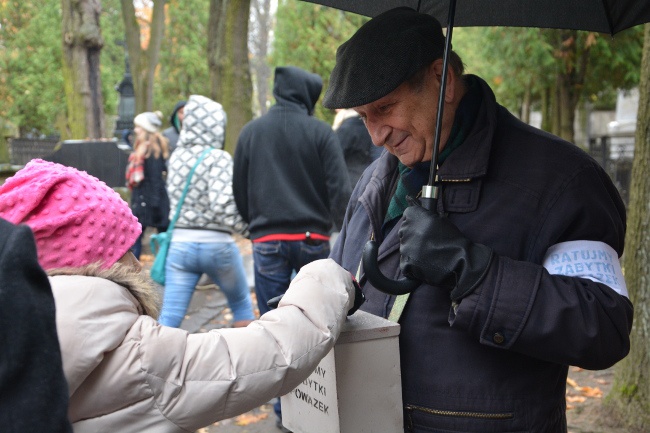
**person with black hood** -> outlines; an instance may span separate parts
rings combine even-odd
[[[295,67],[276,67],[273,93],[277,103],[265,115],[246,124],[239,135],[234,158],[233,190],[237,206],[242,217],[248,224],[253,247],[255,287],[260,315],[268,311],[267,301],[287,291],[292,274],[311,261],[328,257],[330,251],[329,234],[341,224],[351,189],[342,151],[336,135],[328,124],[311,116],[322,89],[322,77]],[[276,407],[278,427],[282,429],[279,402]]]
[[[170,154],[175,149],[177,144],[184,117],[184,108],[187,101],[182,100],[176,103],[170,116],[169,120],[171,126],[167,128],[163,131],[163,134],[168,140]]]
[[[383,147],[374,145],[362,118],[354,109],[336,109],[337,113],[332,126],[341,144],[352,187],[354,187],[364,170],[375,160],[382,154]]]

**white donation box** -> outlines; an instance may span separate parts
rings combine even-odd
[[[325,357],[310,376],[290,393],[281,398],[283,425],[295,433],[382,433],[403,431],[402,394],[398,337],[400,328],[398,324],[362,311],[356,311],[347,321],[335,346]]]

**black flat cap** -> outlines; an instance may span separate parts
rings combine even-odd
[[[331,74],[328,88],[324,96],[323,105],[327,108],[349,108],[368,104],[385,96],[411,77],[419,70],[433,61],[443,57],[445,40],[440,23],[432,16],[417,12],[409,7],[400,7],[381,13],[366,23],[347,41],[338,48],[336,55],[336,64]]]

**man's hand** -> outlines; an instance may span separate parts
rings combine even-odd
[[[493,252],[491,248],[481,244],[474,243],[465,237],[454,224],[445,217],[425,209],[412,201],[412,205],[407,208],[404,213],[404,221],[399,231],[400,243],[400,268],[407,277],[425,282],[431,285],[443,287],[449,289],[452,301],[458,301],[472,292],[484,277],[491,263]]]

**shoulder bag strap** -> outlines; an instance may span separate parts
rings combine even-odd
[[[206,148],[201,154],[192,168],[189,174],[183,191],[178,203],[175,214],[168,227],[167,231],[172,231],[179,216],[181,208],[188,190],[190,183],[192,177],[196,169],[200,163],[213,149],[211,148]]]

